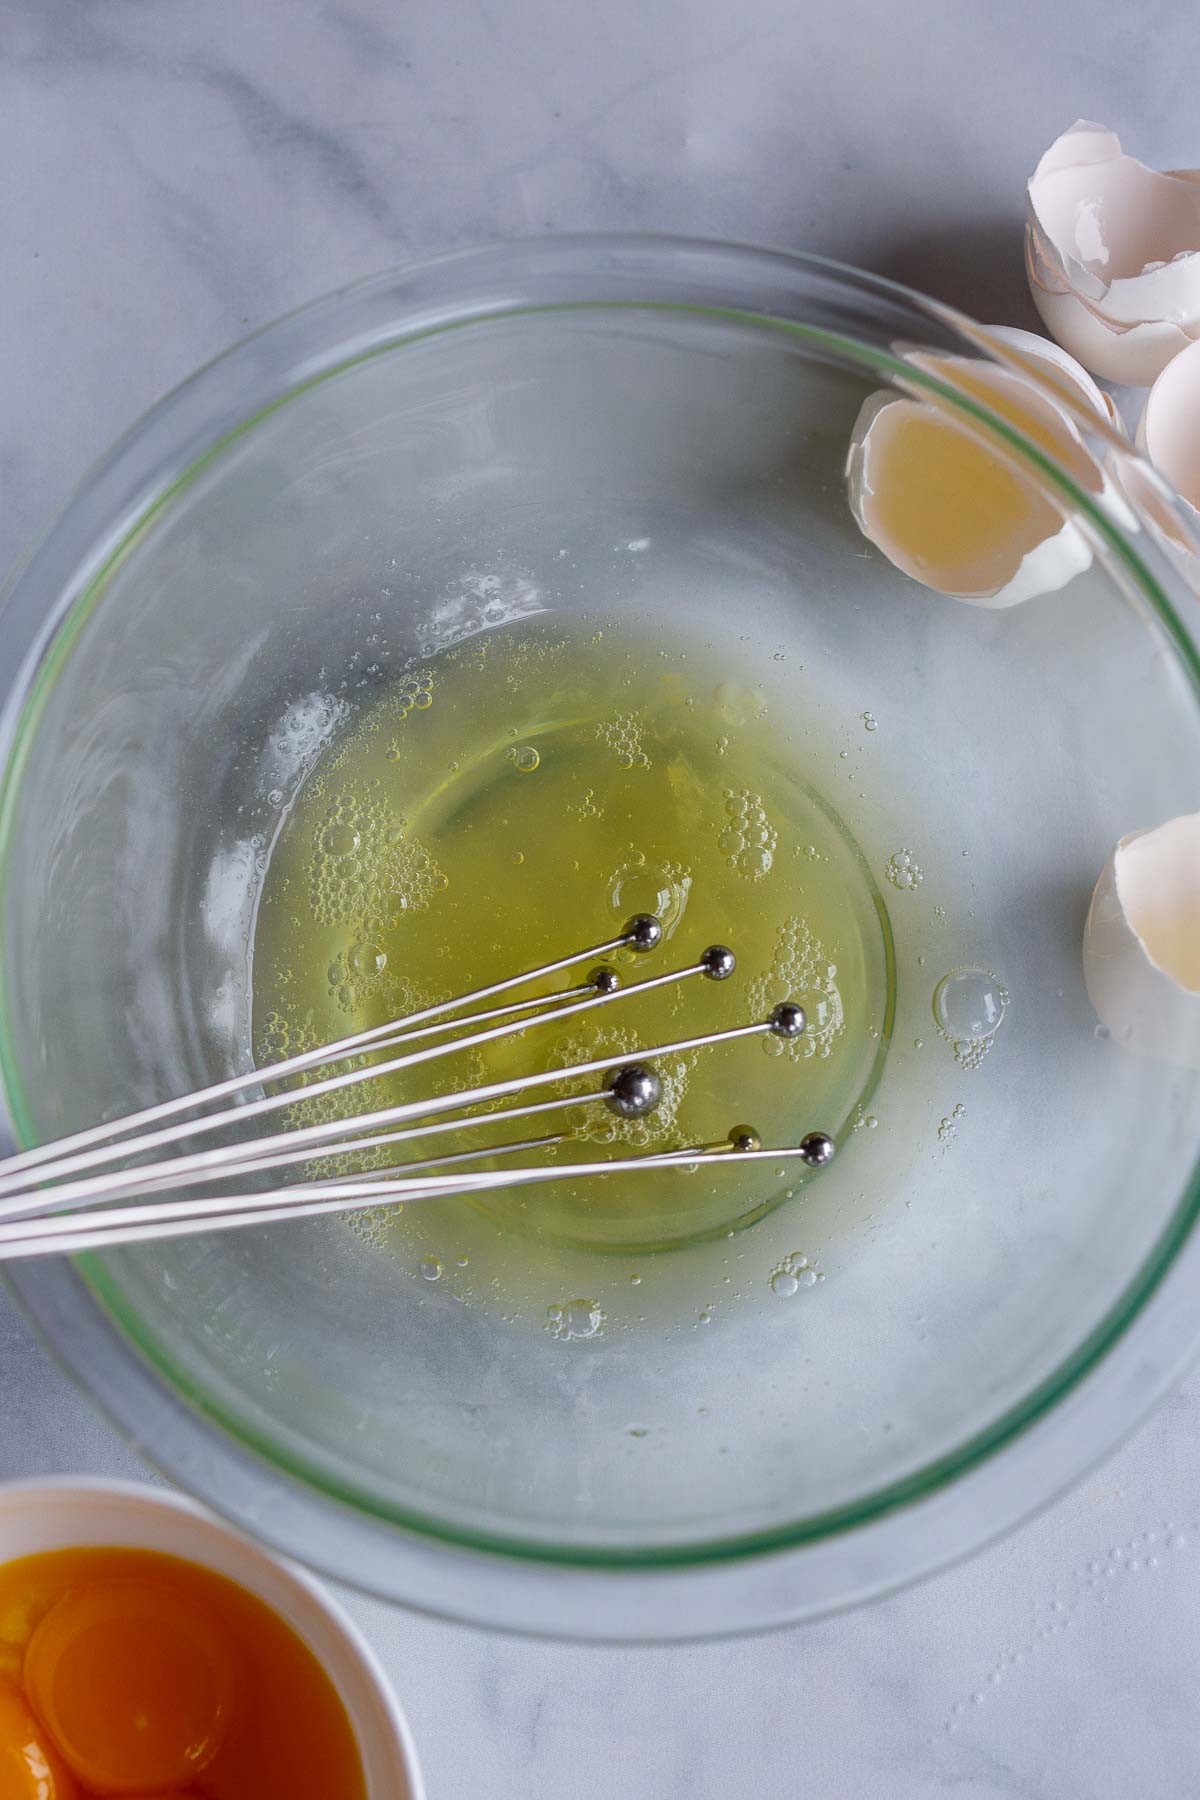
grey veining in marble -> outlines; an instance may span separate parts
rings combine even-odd
[[[0,565],[11,563],[99,452],[155,398],[234,338],[303,300],[396,261],[477,240],[564,229],[654,229],[732,237],[820,250],[905,279],[991,318],[1033,324],[1021,273],[1019,230],[1024,175],[1050,139],[1080,113],[1116,125],[1148,161],[1187,167],[1200,161],[1194,20],[1186,6],[1136,8],[1106,0],[854,0],[607,0],[393,0],[0,0]],[[1119,1800],[1200,1792],[1200,1383],[1193,1379],[1104,1470],[1011,1540],[925,1586],[851,1616],[756,1641],[674,1650],[585,1650],[506,1642],[354,1600],[409,1710],[434,1796],[518,1800],[717,1800],[717,1796],[836,1800]],[[74,1393],[0,1300],[0,1477],[56,1470],[136,1474],[140,1465]]]

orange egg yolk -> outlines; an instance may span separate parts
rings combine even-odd
[[[24,1686],[36,1716],[78,1779],[99,1794],[152,1796],[189,1783],[217,1754],[228,1727],[234,1704],[234,1667],[222,1636],[203,1608],[175,1588],[139,1580],[113,1580],[70,1591],[47,1612],[29,1642],[24,1665]]]
[[[74,1780],[51,1746],[19,1693],[7,1683],[0,1682],[0,1795],[5,1800],[77,1800],[78,1790]]]

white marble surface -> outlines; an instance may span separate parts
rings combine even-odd
[[[1018,232],[1023,175],[1048,141],[1080,112],[1117,125],[1146,159],[1173,167],[1198,161],[1194,26],[1187,7],[1138,9],[1103,0],[856,0],[608,0],[415,0],[0,0],[0,564],[12,561],[100,450],[164,390],[240,334],[306,298],[390,263],[461,243],[550,229],[623,228],[687,231],[815,248],[903,277],[994,319],[1032,323],[1023,291]],[[754,1641],[669,1650],[583,1650],[502,1641],[353,1600],[410,1711],[434,1800],[486,1791],[491,1800],[710,1800],[729,1795],[915,1800],[951,1791],[967,1800],[1110,1800],[1200,1793],[1200,1381],[1194,1378],[1106,1468],[1015,1538],[917,1590],[837,1620]],[[0,1477],[65,1470],[136,1474],[140,1465],[74,1393],[0,1297]]]

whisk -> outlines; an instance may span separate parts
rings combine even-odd
[[[658,917],[641,912],[616,937],[335,1041],[0,1160],[0,1260],[107,1249],[135,1243],[455,1195],[730,1161],[796,1158],[812,1169],[828,1164],[836,1149],[829,1134],[812,1130],[794,1146],[766,1149],[751,1126],[737,1125],[720,1141],[583,1162],[508,1162],[567,1141],[568,1129],[405,1159],[403,1147],[420,1140],[550,1118],[575,1109],[604,1106],[624,1121],[646,1117],[660,1104],[664,1087],[653,1062],[719,1043],[770,1035],[795,1040],[808,1028],[803,1006],[784,1000],[760,1021],[468,1087],[307,1124],[296,1116],[305,1103],[694,978],[724,981],[737,967],[733,950],[716,943],[685,967],[631,982],[602,958],[624,948],[641,956],[658,948],[665,933]],[[273,1172],[368,1153],[401,1154],[379,1168],[275,1184]],[[595,964],[577,985],[484,1005],[587,963]],[[275,1117],[281,1128],[247,1135],[248,1126]],[[529,1101],[529,1092],[550,1087],[572,1090]],[[196,1148],[192,1141],[223,1131],[226,1140]],[[186,1193],[235,1182],[235,1191]],[[502,1168],[468,1167],[497,1158]]]

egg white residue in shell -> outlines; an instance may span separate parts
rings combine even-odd
[[[1018,328],[992,325],[985,328],[987,335],[1021,362],[1052,398],[1067,401],[1069,416],[1092,415],[1110,436],[1108,446],[1098,445],[1101,475],[1100,491],[1097,497],[1112,520],[1128,532],[1138,531],[1142,522],[1125,478],[1130,459],[1125,455],[1130,440],[1120,412],[1111,395],[1099,387],[1085,368],[1059,344],[1040,335]],[[1084,486],[1094,485],[1085,479]]]
[[[1046,487],[1024,471],[967,416],[956,416],[948,402],[922,397],[915,385],[912,394],[880,393],[867,397],[853,428],[846,469],[848,499],[859,530],[899,569],[933,590],[981,606],[1001,609],[1060,589],[1092,563],[1092,549],[1085,534]],[[1046,452],[1084,489],[1121,505],[1066,410],[1054,394],[1017,371],[973,357],[900,348],[907,361],[997,415]],[[1083,369],[1070,374],[1081,396],[1105,419],[1104,403]],[[1023,357],[1034,360],[1028,342]],[[1033,334],[1017,334],[1040,344]]]
[[[1124,153],[1116,133],[1089,121],[1078,121],[1048,149],[1028,182],[1025,239],[1026,269],[1033,298],[1050,334],[1092,373],[1119,383],[1149,385],[1170,359],[1200,335],[1200,171],[1157,172]]]
[[[1139,1056],[1200,1069],[1200,813],[1192,813],[1120,839],[1094,890],[1084,932],[1083,961],[1085,984],[1094,1009],[1115,1042]]]

